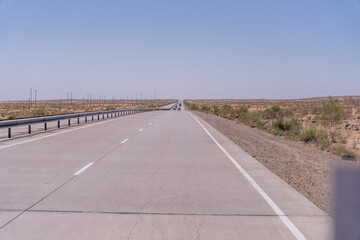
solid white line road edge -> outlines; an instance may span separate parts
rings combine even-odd
[[[204,126],[192,113],[188,112],[198,123],[210,137],[215,143],[224,153],[229,159],[252,185],[257,191],[265,200],[286,226],[294,236],[296,239],[301,240],[306,240],[306,238],[300,231],[284,213],[276,204],[264,191],[247,172],[239,165],[236,161],[222,146],[210,133]]]
[[[78,171],[75,173],[74,172],[74,176],[75,176],[79,175],[92,165],[95,163],[93,162],[90,163],[86,165],[86,166],[82,168]]]

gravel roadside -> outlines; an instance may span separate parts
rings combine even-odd
[[[348,164],[333,154],[321,151],[302,142],[298,142],[270,134],[260,129],[252,128],[241,123],[237,124],[233,121],[216,116],[216,115],[193,111],[197,115],[210,124],[238,145],[278,176],[320,208],[329,213],[331,212],[331,198],[332,178],[335,168],[339,164]]]

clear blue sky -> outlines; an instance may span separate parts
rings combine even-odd
[[[161,1],[153,0],[116,1],[64,0],[59,1],[37,0],[0,0],[0,100],[28,99],[30,88],[39,89],[39,97],[43,99],[56,98],[66,98],[66,93],[72,91],[74,97],[81,98],[90,92],[94,98],[104,94],[108,98],[117,97],[153,96],[156,88],[159,97],[168,98],[294,98],[336,95],[360,95],[360,0],[276,0],[220,1],[202,0]]]

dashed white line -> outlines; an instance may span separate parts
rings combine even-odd
[[[128,141],[130,139],[126,138],[128,139],[123,140],[120,144],[122,144]]]
[[[152,125],[152,123],[147,124],[150,125]]]
[[[297,240],[306,240],[306,238],[300,231],[284,213],[276,204],[254,180],[237,162],[224,148],[210,133],[204,126],[192,113],[188,112],[198,123],[216,144],[228,158],[237,168],[252,185],[257,191],[265,200],[284,224],[287,227]]]
[[[90,163],[86,165],[86,166],[82,168],[78,171],[75,173],[74,172],[74,176],[75,176],[79,175],[92,165],[95,163],[93,162]]]
[[[144,130],[144,129],[143,128],[138,131],[140,132]]]

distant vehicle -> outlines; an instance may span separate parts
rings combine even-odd
[[[177,110],[180,111],[181,111],[181,107],[178,107]]]

